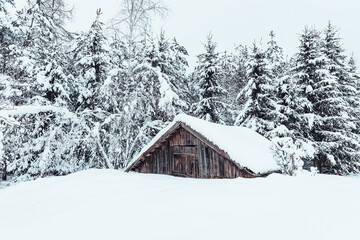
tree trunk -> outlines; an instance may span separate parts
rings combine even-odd
[[[5,181],[7,180],[7,165],[6,161],[2,162],[4,163],[3,171],[2,180]]]

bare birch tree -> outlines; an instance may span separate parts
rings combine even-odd
[[[135,41],[144,36],[148,33],[151,28],[151,21],[154,16],[159,16],[163,17],[168,13],[168,9],[161,0],[122,0],[119,12],[111,21],[111,25],[110,29],[114,31],[115,36],[119,36],[123,37],[126,41],[130,55],[134,50]]]

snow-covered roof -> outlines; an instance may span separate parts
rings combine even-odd
[[[180,114],[175,117],[172,123],[158,133],[142,150],[130,163],[128,169],[146,152],[164,135],[175,125],[181,122],[200,134],[209,141],[228,154],[230,158],[241,166],[249,169],[256,173],[265,173],[271,171],[279,170],[279,167],[273,157],[270,147],[270,141],[251,129],[235,126],[227,126],[213,123],[190,116],[184,114]]]

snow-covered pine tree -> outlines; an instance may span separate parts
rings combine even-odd
[[[324,32],[324,45],[322,49],[324,53],[329,59],[330,64],[329,69],[330,73],[337,79],[340,85],[340,91],[342,92],[342,96],[345,101],[348,102],[349,106],[346,110],[350,117],[355,115],[354,110],[360,107],[360,98],[357,91],[357,81],[356,76],[352,74],[352,66],[349,65],[348,59],[344,53],[344,51],[342,48],[341,40],[338,35],[338,30],[329,22],[328,26]]]
[[[12,46],[15,42],[16,28],[16,21],[14,1],[12,0],[2,0],[0,3],[0,61],[0,73],[7,75],[11,73],[12,66],[11,61],[14,61],[11,58]]]
[[[16,11],[13,0],[5,0],[0,2],[0,93],[0,109],[11,108],[16,102],[17,95],[19,95],[21,91],[19,90],[20,86],[16,81],[14,71],[16,57],[16,53],[17,45],[19,45],[19,41],[17,41],[19,31],[19,27],[17,25],[15,11]]]
[[[300,51],[296,58],[296,66],[294,69],[294,76],[297,82],[297,106],[296,110],[299,117],[298,125],[296,130],[302,138],[313,142],[316,149],[315,157],[304,162],[307,168],[313,166],[318,168],[320,172],[344,174],[348,173],[356,169],[353,164],[354,148],[356,148],[356,143],[349,135],[352,124],[346,111],[350,106],[344,99],[341,91],[342,87],[340,80],[332,71],[334,70],[334,63],[329,53],[338,51],[334,49],[326,49],[326,40],[324,44],[317,29],[310,29],[306,28],[301,37],[300,42]],[[328,46],[334,46],[332,41]]]
[[[248,82],[238,95],[238,100],[245,99],[246,102],[241,106],[240,114],[236,118],[235,125],[251,128],[267,138],[272,138],[273,132],[279,125],[279,107],[275,99],[276,87],[272,79],[272,75],[266,55],[265,51],[261,49],[254,44],[247,66],[247,70]]]
[[[104,34],[103,26],[104,24],[100,21],[101,11],[99,8],[96,13],[96,19],[92,24],[89,31],[81,34],[75,41],[75,47],[72,53],[72,61],[75,90],[73,94],[75,110],[81,110],[88,109],[93,110],[100,105],[100,89],[106,80],[109,70],[111,57],[108,51],[108,45],[107,40]]]
[[[222,114],[222,110],[227,107],[223,99],[225,94],[227,93],[225,89],[220,86],[219,82],[219,76],[221,76],[220,69],[218,53],[216,51],[216,43],[213,42],[211,33],[207,36],[207,41],[204,45],[205,49],[205,53],[199,55],[197,65],[194,73],[196,82],[196,86],[199,97],[198,101],[192,105],[192,114],[197,117],[205,120],[217,123],[224,123],[227,117]]]
[[[112,73],[113,63],[119,59],[118,52],[111,54],[109,44],[103,30],[103,24],[100,19],[101,11],[99,8],[96,13],[96,18],[92,24],[88,32],[82,33],[74,40],[74,47],[71,52],[72,60],[70,63],[73,79],[72,104],[71,110],[77,113],[77,118],[73,118],[74,131],[73,136],[79,135],[74,140],[73,145],[77,146],[74,158],[82,163],[83,168],[90,167],[100,167],[113,168],[113,162],[119,158],[115,156],[110,157],[117,145],[109,142],[112,137],[116,139],[116,135],[111,136],[113,130],[114,124],[117,123],[117,118],[113,116],[118,106],[116,99],[120,95],[116,92],[122,90],[115,88],[108,94],[115,93],[111,99],[106,91],[104,93],[106,83]],[[122,127],[116,125],[117,129]]]
[[[285,62],[283,54],[283,49],[279,46],[278,45],[275,39],[275,34],[272,30],[269,35],[270,36],[270,40],[267,45],[266,56],[268,60],[270,69],[275,80],[280,78],[282,76],[285,69]]]
[[[73,36],[63,28],[66,20],[71,17],[71,11],[67,11],[65,3],[61,0],[28,0],[27,5],[20,13],[18,23],[21,27],[22,31],[21,37],[22,42],[17,62],[18,69],[17,76],[18,81],[25,84],[29,84],[29,90],[23,93],[23,101],[19,104],[27,104],[25,99],[31,99],[31,104],[37,102],[40,104],[56,103],[58,105],[64,105],[67,101],[68,95],[67,91],[69,87],[67,86],[68,82],[66,78],[67,74],[63,68],[66,57],[64,50],[66,42]]]
[[[157,43],[150,56],[151,62],[153,68],[159,68],[161,73],[160,84],[160,94],[161,96],[158,105],[160,109],[167,117],[163,119],[164,121],[172,120],[175,115],[188,109],[188,103],[179,96],[186,96],[187,86],[186,69],[188,65],[186,58],[187,52],[185,48],[178,44],[175,38],[171,43],[167,40],[163,31],[162,31],[158,39]]]
[[[295,86],[293,77],[289,70],[289,64],[284,59],[283,53],[283,49],[278,45],[275,39],[275,34],[272,30],[269,35],[271,40],[267,43],[266,56],[272,76],[273,83],[276,88],[275,93],[274,99],[277,103],[279,112],[277,122],[277,128],[271,133],[272,137],[292,137],[297,141],[294,137],[292,132],[286,127],[297,121],[296,118],[297,118],[296,113],[294,110],[295,104],[294,102]]]
[[[231,86],[229,86],[228,93],[230,99],[232,99],[232,104],[235,111],[234,110],[234,115],[232,123],[233,125],[236,120],[236,117],[240,114],[239,110],[241,107],[246,101],[245,96],[243,96],[239,98],[238,97],[239,92],[243,89],[248,82],[248,79],[247,64],[249,60],[249,52],[248,47],[243,45],[240,45],[235,48],[234,61],[234,63],[236,67]]]
[[[321,147],[319,155],[321,159],[327,159],[327,163],[330,163],[330,168],[322,171],[340,174],[356,173],[360,172],[360,147],[359,136],[353,132],[356,128],[356,109],[358,109],[360,102],[356,86],[356,81],[351,76],[341,44],[336,28],[329,24],[325,32],[324,43],[322,47],[322,51],[327,58],[326,67],[330,74],[331,78],[326,79],[322,71],[323,80],[319,82],[319,87],[314,92],[317,101],[314,105],[314,110],[321,118],[316,136],[320,136],[318,140]]]
[[[187,75],[187,71],[189,67],[188,60],[189,55],[187,49],[176,40],[176,38],[172,38],[174,39],[170,40],[169,47],[171,51],[169,52],[170,56],[170,65],[172,70],[170,76],[171,76],[170,81],[176,87],[176,91],[179,97],[183,102],[179,107],[179,111],[188,112],[191,104],[190,101],[191,97],[190,88],[190,84],[189,79]]]
[[[360,93],[360,74],[358,71],[357,67],[356,62],[353,56],[352,55],[349,59],[348,63],[349,69],[350,78],[354,80],[351,80],[354,82],[358,93]],[[355,107],[355,112],[354,110],[355,118],[357,126],[355,130],[355,131],[360,137],[360,107]]]
[[[219,81],[219,85],[226,90],[227,94],[224,97],[224,102],[226,103],[227,107],[221,111],[221,115],[225,117],[224,122],[229,125],[232,125],[236,116],[236,110],[237,110],[235,105],[237,93],[238,93],[240,88],[239,83],[242,82],[237,79],[238,75],[239,67],[239,60],[240,56],[231,53],[225,52],[220,54],[219,60],[219,64],[221,69],[219,76],[218,75]]]

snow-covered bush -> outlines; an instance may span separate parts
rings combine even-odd
[[[302,159],[307,157],[311,157],[314,153],[314,149],[311,144],[305,142],[301,140],[294,140],[290,137],[277,137],[272,140],[272,148],[274,152],[274,156],[283,173],[292,176],[296,176],[297,172],[302,170],[304,163]]]

